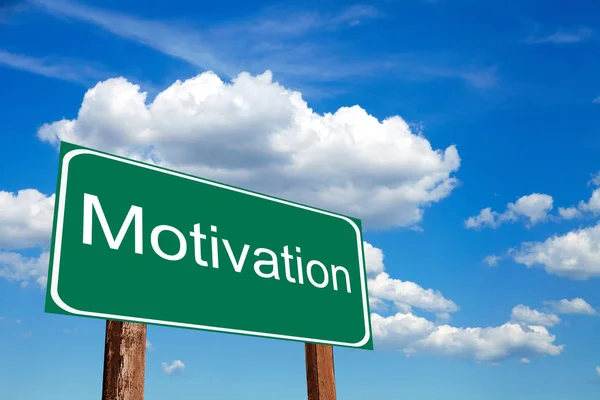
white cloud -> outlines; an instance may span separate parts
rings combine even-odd
[[[597,366],[596,368],[596,372],[599,377],[600,375],[600,366]]]
[[[525,364],[529,364],[532,362],[527,358],[524,357],[520,359],[520,363]]]
[[[566,220],[569,220],[577,218],[580,218],[584,215],[575,207],[569,207],[567,208],[559,207],[558,210],[560,217],[561,217]]]
[[[412,132],[408,124],[397,115],[381,122],[358,106],[340,108],[336,113],[320,115],[311,110],[298,92],[292,92],[273,82],[270,71],[256,77],[243,73],[230,84],[222,81],[214,73],[205,73],[183,82],[178,81],[160,94],[149,105],[137,86],[122,78],[102,82],[86,93],[77,118],[44,125],[38,132],[40,139],[55,144],[60,139],[139,159],[156,160],[159,164],[198,175],[362,218],[367,227],[411,226],[421,221],[424,207],[448,197],[459,181],[451,175],[460,167],[460,158],[455,147],[451,146],[442,151],[433,149],[427,139]]]
[[[501,258],[500,256],[494,255],[488,255],[490,256],[486,256],[483,260],[483,262],[487,264],[488,266],[493,267],[497,266],[498,263]]]
[[[521,197],[514,203],[508,203],[504,212],[493,211],[491,207],[484,208],[475,216],[467,218],[464,223],[466,228],[474,229],[488,227],[495,229],[504,223],[515,222],[522,218],[528,221],[528,228],[534,225],[550,218],[556,221],[561,219],[566,220],[570,220],[585,217],[583,212],[592,213],[596,215],[600,214],[600,188],[596,188],[588,201],[580,201],[577,207],[573,206],[567,207],[558,207],[558,216],[551,216],[550,212],[553,208],[553,198],[549,195],[537,193]],[[592,175],[588,185],[600,186],[600,172]]]
[[[0,191],[0,249],[15,250],[30,249],[40,247],[44,250],[47,250],[52,230],[52,221],[54,210],[54,195],[47,196],[34,189],[28,189],[13,193]],[[48,268],[49,255],[47,251],[42,252],[39,256],[33,257],[26,256],[12,251],[0,251],[0,277],[10,282],[19,282],[22,286],[26,286],[33,282],[37,283],[42,288],[46,287]]]
[[[148,340],[146,340],[146,348],[147,350],[151,350],[153,348],[152,343]]]
[[[375,276],[384,271],[384,265],[383,261],[384,257],[383,251],[380,249],[375,247],[369,243],[365,241],[363,243],[365,256],[365,260],[367,269],[367,274],[370,276]]]
[[[172,375],[174,374],[183,372],[185,368],[185,364],[180,360],[175,360],[170,364],[163,362],[161,366],[162,371],[168,375]]]
[[[600,222],[597,225],[569,232],[561,236],[555,235],[542,242],[533,242],[523,243],[519,250],[510,250],[515,261],[528,267],[541,266],[549,273],[564,277],[581,280],[600,276]]]
[[[465,222],[465,228],[478,228],[488,226],[495,229],[498,226],[496,221],[499,215],[489,207],[481,210],[479,214],[475,216],[469,217]]]
[[[45,288],[47,281],[47,276],[49,261],[49,253],[45,252],[38,257],[26,257],[20,254],[11,252],[0,252],[0,277],[10,282],[20,282],[23,287],[32,282],[37,283],[40,287]]]
[[[430,312],[442,315],[442,318],[446,318],[448,313],[454,312],[458,310],[458,306],[452,301],[445,298],[439,291],[431,289],[425,289],[415,283],[391,278],[387,273],[383,272],[373,278],[368,280],[369,295],[378,299],[391,302],[399,309],[405,311],[409,311],[414,307]]]
[[[475,228],[490,227],[494,229],[506,222],[514,222],[524,217],[528,222],[528,226],[532,226],[547,219],[549,213],[553,207],[553,198],[549,195],[537,193],[519,197],[515,203],[508,203],[505,211],[501,213],[492,210],[490,207],[482,209],[478,215],[468,218],[465,222],[465,228]]]
[[[384,317],[376,313],[371,313],[371,319],[373,335],[375,342],[375,346],[391,349],[407,351],[415,343],[422,338],[426,337],[436,329],[435,324],[427,319],[417,316],[411,313],[404,313],[400,312],[392,316]]]
[[[519,215],[527,217],[531,225],[535,224],[546,219],[548,213],[553,207],[553,200],[551,196],[544,194],[534,193],[534,194],[523,196],[516,201],[516,203],[508,203],[507,208],[508,212],[518,216]]]
[[[542,312],[535,310],[523,305],[518,305],[513,308],[511,316],[512,321],[518,323],[527,325],[531,325],[551,327],[559,323],[561,319],[556,315]]]
[[[554,344],[555,336],[550,334],[544,326],[527,326],[522,324],[506,323],[500,326],[483,328],[459,328],[446,325],[437,325],[421,317],[416,316],[410,313],[398,313],[384,318],[378,314],[372,314],[373,332],[376,346],[403,351],[407,355],[422,353],[453,357],[468,358],[480,361],[498,362],[510,358],[518,358],[545,355],[559,355],[565,346]]]
[[[563,350],[563,346],[554,345],[555,336],[550,334],[546,328],[539,326],[531,326],[527,327],[520,324],[506,323],[500,326],[483,328],[457,328],[446,325],[439,326],[426,338],[422,339],[415,344],[415,348],[428,352],[433,352],[450,356],[470,357],[482,361],[498,361],[522,354],[541,355],[558,355]]]
[[[566,299],[562,299],[558,301],[545,301],[544,303],[556,312],[562,314],[585,314],[592,315],[597,314],[597,311],[588,303],[582,298],[575,298],[570,300]]]
[[[31,248],[40,246],[46,247],[50,240],[54,207],[54,195],[47,196],[34,189],[26,189],[15,193],[0,191],[0,249],[6,249],[10,250]]]
[[[381,299],[370,296],[369,297],[369,306],[372,311],[385,311],[389,308],[387,303]]]
[[[581,201],[578,206],[580,210],[593,213],[594,214],[600,214],[600,188],[593,190],[591,197],[587,202]]]

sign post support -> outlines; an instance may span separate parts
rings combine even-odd
[[[305,343],[306,364],[307,390],[308,400],[336,400],[336,392],[334,367],[333,350],[332,346],[319,344]]]
[[[146,325],[135,323],[106,320],[106,330],[102,395],[102,400],[144,400],[145,361],[146,345]]]

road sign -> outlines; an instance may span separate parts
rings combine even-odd
[[[46,305],[46,312],[257,336],[373,350],[363,247],[360,220],[94,150],[62,142],[61,147]]]

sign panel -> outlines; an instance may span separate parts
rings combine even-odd
[[[62,142],[61,147],[46,305],[46,312],[257,336],[373,350],[363,247],[360,220],[124,158]]]

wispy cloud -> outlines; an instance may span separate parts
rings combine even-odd
[[[98,26],[116,35],[145,45],[166,54],[205,69],[209,69],[232,78],[236,72],[227,64],[215,56],[208,45],[209,41],[195,30],[178,25],[170,25],[166,23],[138,18],[124,14],[76,4],[71,2],[63,1],[31,0],[51,14],[67,17]]]
[[[368,6],[355,6],[345,9],[338,13],[325,15],[317,12],[307,12],[290,15],[282,9],[271,9],[259,17],[248,18],[241,22],[226,23],[200,30],[187,25],[180,21],[173,23],[145,19],[116,12],[86,6],[67,1],[57,0],[31,0],[50,14],[71,18],[100,27],[118,36],[145,45],[165,54],[206,70],[211,70],[230,79],[245,70],[256,73],[269,69],[277,73],[286,73],[293,69],[296,74],[317,74],[328,61],[321,58],[321,68],[313,64],[314,57],[319,56],[315,46],[306,43],[305,36],[308,32],[337,30],[346,27],[358,25],[367,20],[382,16],[375,8]],[[347,68],[336,73],[344,75],[353,69]],[[313,68],[306,68],[312,64]]]
[[[501,259],[503,257],[496,255],[489,255],[483,259],[483,262],[487,264],[488,266],[492,267],[496,267]]]
[[[384,14],[374,7],[369,5],[355,5],[334,13],[325,13],[314,11],[295,11],[291,13],[289,9],[278,7],[272,7],[255,17],[231,24],[225,24],[214,31],[229,34],[242,33],[268,36],[279,35],[300,37],[305,34],[317,31],[332,31],[359,26],[375,19],[383,18]]]
[[[365,5],[357,5],[332,12],[290,10],[281,6],[269,8],[252,17],[201,28],[191,26],[180,21],[176,23],[164,21],[149,20],[121,13],[77,4],[62,0],[32,0],[44,10],[54,15],[74,19],[100,27],[118,36],[145,45],[165,54],[200,68],[213,71],[225,78],[233,78],[243,71],[255,74],[270,70],[280,79],[285,80],[287,85],[298,88],[307,84],[346,81],[368,77],[385,76],[392,79],[425,80],[444,78],[459,79],[476,88],[489,88],[496,83],[496,73],[493,67],[474,68],[459,66],[450,67],[445,63],[426,62],[415,56],[371,55],[367,57],[356,52],[354,48],[335,39],[334,32],[344,29],[354,29],[375,20],[386,17],[377,8]]]
[[[88,63],[78,60],[62,58],[37,58],[0,50],[0,66],[26,71],[31,73],[48,77],[77,83],[87,85],[94,84],[99,80],[107,78],[110,74],[106,71],[102,71]]]
[[[0,0],[0,23],[6,23],[13,14],[23,10],[23,9],[27,8],[27,4],[25,2],[18,0]]]
[[[575,44],[590,39],[593,34],[593,30],[586,27],[580,27],[568,29],[561,28],[551,34],[541,36],[531,35],[523,40],[525,43],[534,44]]]
[[[455,79],[459,79],[476,88],[484,89],[492,87],[497,83],[498,79],[496,66],[471,66],[458,63],[445,55],[441,55],[434,57],[429,56],[427,57],[411,54],[396,56],[389,64],[392,73],[398,74],[404,78],[410,80]]]

